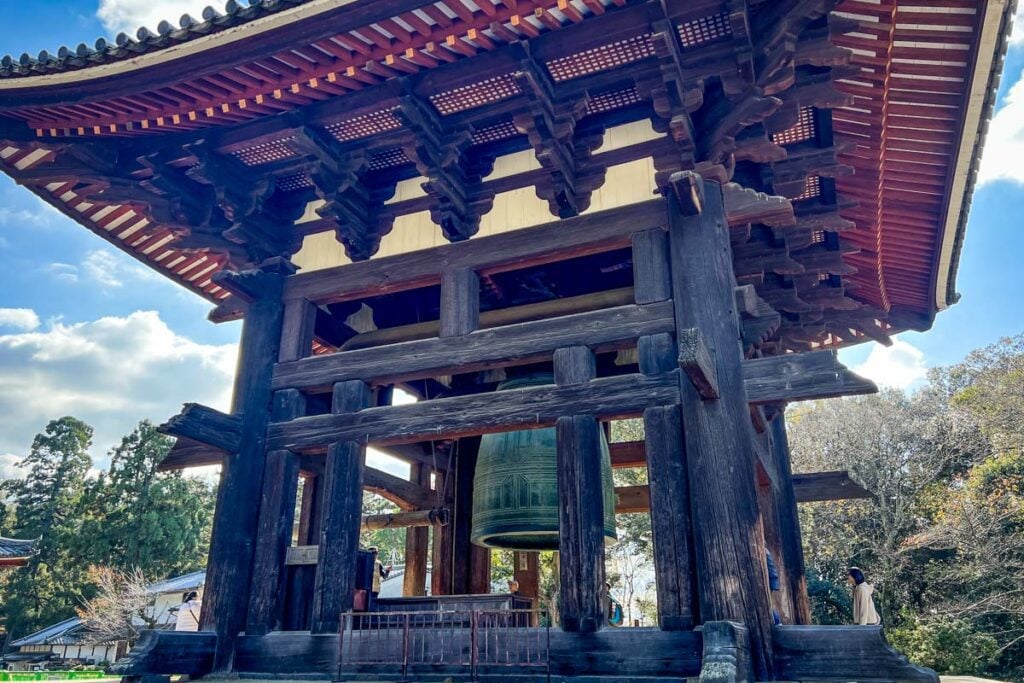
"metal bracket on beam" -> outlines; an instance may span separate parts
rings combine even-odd
[[[705,345],[698,329],[689,327],[678,334],[679,360],[680,367],[690,379],[700,396],[705,400],[716,399],[720,398],[715,362],[710,352]]]

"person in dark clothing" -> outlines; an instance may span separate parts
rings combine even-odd
[[[768,579],[770,591],[773,593],[781,591],[780,575],[777,566],[774,561],[771,552],[766,547],[765,551]],[[773,623],[777,625],[781,624],[781,619],[777,610],[775,609],[773,603],[772,610]]]

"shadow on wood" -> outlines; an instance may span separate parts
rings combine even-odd
[[[143,677],[158,674],[176,674],[197,677],[209,673],[212,669],[217,636],[212,632],[183,632],[159,630],[144,630],[136,644],[126,656],[112,665],[109,672],[127,677]]]
[[[777,679],[788,681],[857,681],[861,683],[938,683],[939,678],[933,671],[913,664],[886,641],[880,626],[776,626],[772,629]]]

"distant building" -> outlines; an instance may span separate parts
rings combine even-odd
[[[3,667],[10,671],[26,671],[41,668],[63,668],[78,665],[100,665],[115,661],[127,652],[130,642],[123,640],[104,640],[87,630],[81,619],[75,617],[58,623],[14,641],[10,645],[11,651],[2,657]],[[172,629],[176,619],[175,609],[182,601],[183,595],[189,591],[201,591],[205,583],[205,571],[198,571],[149,585],[148,592],[153,596],[148,616],[161,627]]]
[[[24,566],[36,551],[37,540],[19,540],[0,537],[0,569],[12,567],[19,567]]]

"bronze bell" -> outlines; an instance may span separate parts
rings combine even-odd
[[[475,471],[471,539],[474,544],[494,548],[527,551],[558,550],[559,521],[556,436],[555,427],[483,435],[481,442]],[[614,509],[615,497],[608,445],[602,430],[601,437],[602,465],[602,485],[604,504],[604,532],[606,544],[611,545],[617,540]],[[553,384],[551,374],[540,373],[504,381],[497,387],[498,391]]]

